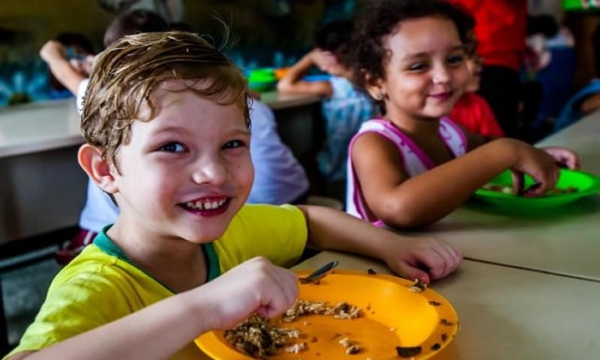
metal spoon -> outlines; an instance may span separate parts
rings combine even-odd
[[[337,267],[340,261],[331,261],[313,272],[306,277],[298,279],[301,284],[309,284],[316,283],[332,271],[336,267]]]

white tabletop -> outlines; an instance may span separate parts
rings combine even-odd
[[[80,118],[73,99],[65,99],[35,104],[18,106],[0,110],[0,158],[42,151],[79,144],[83,141],[80,129]]]
[[[511,214],[500,211],[491,206],[485,206],[468,203],[425,231],[418,234],[420,236],[432,236],[439,239],[443,239],[459,247],[466,257],[483,261],[550,272],[583,278],[600,280],[600,195],[595,195],[564,207],[537,215]],[[573,149],[581,155],[583,170],[600,175],[600,112],[579,122],[563,131],[543,141],[540,145],[559,145]]]
[[[480,360],[545,360],[596,359],[600,353],[600,343],[597,329],[600,322],[600,312],[597,307],[600,296],[600,283],[593,282],[474,262],[465,261],[457,273],[449,278],[433,283],[431,288],[445,297],[456,308],[461,326],[452,344],[443,359]],[[368,259],[332,252],[324,252],[298,265],[296,269],[313,269],[332,260],[340,260],[340,269],[366,270],[372,268],[379,272],[389,272],[388,268]]]
[[[560,146],[572,149],[577,152],[581,159],[582,169],[583,170],[600,175],[600,110],[590,115],[569,127],[545,139],[538,144],[540,146]]]
[[[279,110],[288,108],[308,105],[318,103],[321,101],[321,98],[315,95],[299,94],[281,94],[276,91],[261,93],[261,101],[268,105],[271,109],[275,110]]]

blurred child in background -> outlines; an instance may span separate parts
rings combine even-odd
[[[50,83],[52,87],[58,91],[64,90],[68,90],[72,96],[77,94],[81,83],[88,77],[92,64],[94,56],[94,51],[92,46],[88,39],[82,34],[70,33],[63,33],[58,35],[55,39],[50,40],[44,44],[40,51],[41,58],[48,64],[50,72]]]
[[[506,136],[521,138],[519,130],[518,121],[520,74],[526,47],[528,3],[524,0],[495,0],[491,1],[473,0],[446,0],[454,4],[460,5],[475,18],[476,22],[474,31],[477,41],[477,51],[483,59],[483,68],[481,76],[481,87],[478,93],[485,98],[493,111]]]
[[[326,124],[325,142],[321,150],[317,155],[318,168],[328,186],[330,194],[343,200],[346,173],[347,149],[351,138],[358,130],[363,122],[375,116],[375,107],[368,95],[354,87],[350,80],[354,76],[348,61],[348,56],[353,27],[353,23],[348,20],[339,20],[328,24],[318,31],[315,42],[315,48],[304,56],[286,72],[285,76],[280,80],[277,87],[280,92],[293,94],[297,93],[314,94],[322,97],[322,114]],[[302,79],[314,66],[332,76],[328,79],[319,81],[307,81]]]
[[[85,76],[89,74],[95,53],[94,48],[90,40],[84,34],[69,32],[65,32],[55,36],[54,41],[62,45],[60,49],[75,71]],[[50,84],[53,91],[52,98],[63,98],[73,96],[72,91],[63,85],[63,84],[50,70]],[[58,75],[64,79],[65,75]],[[63,72],[69,70],[63,68]],[[58,69],[54,71],[61,71]]]
[[[555,132],[559,131],[571,125],[579,120],[584,116],[600,109],[600,25],[598,25],[595,30],[592,36],[592,47],[594,58],[595,77],[587,84],[576,92],[565,104],[555,122],[553,130]]]
[[[449,117],[453,121],[462,126],[469,132],[485,136],[502,137],[504,134],[494,114],[486,100],[481,96],[477,94],[480,87],[482,67],[482,59],[478,54],[476,48],[476,39],[472,34],[465,48],[465,61],[468,71],[468,78],[464,94],[459,98],[451,112]]]

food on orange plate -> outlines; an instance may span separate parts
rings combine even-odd
[[[353,319],[362,316],[359,308],[342,301],[334,306],[328,306],[326,301],[315,301],[297,300],[295,304],[283,314],[278,325],[256,314],[252,316],[232,329],[225,331],[225,339],[237,350],[257,359],[264,359],[284,352],[299,353],[307,348],[307,343],[301,340],[307,336],[295,328],[280,326],[281,323],[290,323],[303,316],[312,315],[319,315],[330,316],[337,319]],[[359,347],[348,340],[341,346],[348,347],[347,354],[354,354],[360,351]],[[308,321],[303,324],[308,325]]]

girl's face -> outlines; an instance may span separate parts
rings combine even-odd
[[[465,60],[465,51],[454,23],[450,20],[439,17],[426,17],[402,21],[391,35],[384,39],[383,45],[391,52],[385,66],[385,79],[372,79],[367,89],[374,98],[384,98],[388,118],[436,119],[449,114],[455,103],[463,93],[469,76]]]

